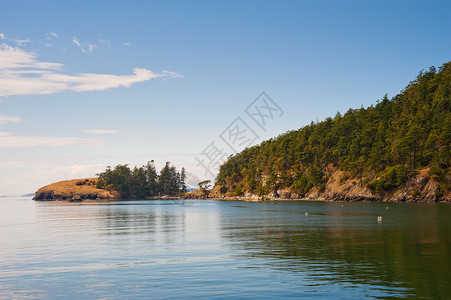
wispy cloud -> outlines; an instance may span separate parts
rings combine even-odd
[[[15,135],[10,132],[0,132],[0,148],[19,148],[30,147],[45,146],[58,147],[70,145],[102,145],[102,140],[70,137],[59,137],[37,136],[21,136]]]
[[[130,43],[126,42],[122,44],[125,46],[132,46],[132,44]]]
[[[88,44],[88,51],[91,52],[96,48],[97,48],[97,45],[93,44]]]
[[[47,41],[51,41],[58,38],[58,34],[53,32],[47,32],[49,33],[45,33],[45,37]]]
[[[35,94],[50,94],[69,90],[78,92],[83,91],[98,91],[120,87],[129,87],[135,83],[146,81],[157,78],[171,78],[182,77],[178,74],[170,71],[164,71],[160,73],[155,73],[150,70],[143,68],[134,68],[132,75],[118,75],[108,74],[86,73],[71,75],[64,74],[60,72],[64,65],[57,63],[39,61],[35,53],[26,51],[18,47],[14,47],[4,43],[0,45],[0,96],[22,95]]]
[[[182,78],[185,77],[181,74],[175,73],[177,72],[169,71],[162,71],[161,74],[162,76],[160,77],[173,78]]]
[[[22,119],[16,116],[13,116],[13,117],[2,114],[0,116],[0,124],[13,123],[17,123],[22,121]]]
[[[82,47],[82,46],[78,39],[75,37],[73,37],[72,40],[75,45],[84,53],[88,52]]]
[[[119,133],[119,130],[115,130],[99,129],[87,129],[82,131],[92,134],[114,134]]]
[[[32,42],[31,40],[27,39],[22,40],[16,39],[14,39],[14,42],[18,44],[20,47],[21,45],[21,47],[26,45],[27,44]]]
[[[98,47],[96,44],[86,43],[86,46],[82,46],[84,45],[77,39],[79,38],[73,37],[72,40],[73,42],[83,53],[92,52]],[[102,43],[106,43],[107,41],[100,39],[99,42]],[[109,41],[108,42],[109,44]]]
[[[0,33],[0,39],[3,40],[5,39],[5,35],[2,33]]]

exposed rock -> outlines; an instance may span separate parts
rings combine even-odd
[[[222,187],[223,186],[217,185],[215,185],[209,192],[208,198],[215,198],[220,199],[225,197],[225,195],[223,193],[222,195],[220,191]]]
[[[421,193],[420,198],[427,202],[434,202],[437,200],[436,191],[438,187],[439,186],[437,182],[432,181],[428,181]]]
[[[196,189],[198,190],[191,191],[186,193],[185,195],[185,199],[207,199],[208,196],[209,198],[210,191],[205,189]]]
[[[218,198],[228,200],[242,200],[251,201],[274,200],[293,200],[328,201],[368,201],[391,202],[436,202],[438,201],[451,202],[451,191],[446,191],[439,199],[436,192],[440,185],[428,174],[429,168],[422,169],[416,174],[408,178],[402,186],[386,191],[379,191],[376,193],[368,187],[369,179],[366,180],[351,178],[344,172],[335,167],[329,166],[328,169],[329,179],[322,191],[317,188],[313,188],[310,192],[303,196],[297,194],[288,188],[273,190],[269,194],[262,197],[245,191],[243,196],[237,197],[218,193],[220,188],[216,185],[212,191],[216,191],[208,196],[211,198]]]
[[[260,197],[257,195],[249,192],[245,192],[244,195],[245,198],[249,201],[255,202],[262,201],[262,197]]]
[[[285,188],[277,191],[277,194],[279,194],[280,198],[285,199],[290,199],[294,200],[297,199],[301,199],[302,197],[296,193],[291,190],[287,188]]]
[[[270,192],[266,197],[266,198],[270,200],[274,200],[280,198],[279,193],[278,195],[277,190],[274,190]]]

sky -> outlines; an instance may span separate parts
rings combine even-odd
[[[32,193],[42,186],[60,180],[90,177],[116,164],[142,165],[154,159],[158,170],[168,161],[179,169],[184,166],[189,175],[188,183],[194,187],[200,180],[213,179],[221,162],[229,155],[265,140],[347,110],[374,104],[386,94],[391,98],[404,89],[422,70],[451,61],[451,1],[325,1],[80,1],[20,1],[1,0],[0,5],[0,195],[19,195]]]

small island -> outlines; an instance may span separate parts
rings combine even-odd
[[[50,184],[39,189],[35,194],[33,200],[48,201],[58,200],[69,201],[80,201],[90,199],[94,200],[107,199],[116,199],[120,198],[119,193],[115,191],[102,189],[96,187],[99,178],[87,178],[85,179],[75,179],[62,181]]]
[[[53,200],[74,201],[111,199],[140,199],[163,198],[179,198],[188,190],[185,183],[186,177],[186,173],[183,167],[179,173],[176,168],[167,161],[159,174],[155,168],[153,159],[143,166],[131,168],[127,165],[118,165],[114,168],[108,167],[95,178],[78,179],[68,180],[50,184],[39,189],[35,194],[34,200],[52,201]]]

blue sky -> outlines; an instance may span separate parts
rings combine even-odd
[[[449,61],[451,57],[451,1],[141,1],[14,1],[2,0],[0,8],[0,195],[29,193],[46,184],[59,180],[92,176],[106,167],[124,163],[139,166],[154,158],[159,169],[167,160],[194,175],[190,183],[195,184],[198,179],[211,178],[218,164],[210,165],[209,174],[195,158],[203,159],[212,142],[224,155],[234,152],[220,136],[239,117],[258,138],[252,140],[252,144],[352,108],[371,105],[388,93],[389,97],[396,95],[423,69]],[[270,118],[263,129],[244,111],[264,90],[281,111]],[[239,150],[248,144],[233,148]]]

